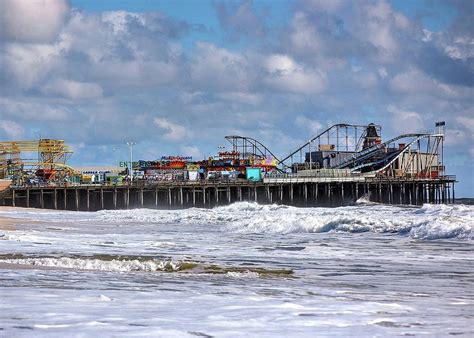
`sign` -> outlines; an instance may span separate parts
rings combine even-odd
[[[109,170],[85,170],[87,171],[82,171],[80,172],[84,175],[92,175],[107,174],[112,172]]]
[[[131,161],[120,161],[119,164],[119,166],[125,168],[129,166],[130,162]],[[135,160],[132,164],[133,167],[137,167],[139,164],[139,162],[135,162]]]
[[[192,161],[192,156],[162,156],[161,159],[163,161]]]

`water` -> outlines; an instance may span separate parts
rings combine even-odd
[[[338,336],[451,335],[472,336],[474,313],[474,206],[460,205],[449,206],[428,205],[418,208],[366,204],[337,208],[299,208],[238,203],[226,207],[172,211],[144,209],[87,213],[4,208],[0,210],[0,218],[4,219],[0,232],[0,336],[56,337],[93,335],[106,336],[122,335],[196,337],[210,336],[223,337],[259,336],[276,337]]]

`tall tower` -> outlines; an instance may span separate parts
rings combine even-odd
[[[381,143],[381,139],[377,131],[377,128],[375,124],[371,123],[367,126],[366,130],[363,145],[363,149],[365,149]]]

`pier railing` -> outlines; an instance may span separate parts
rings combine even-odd
[[[101,187],[140,187],[161,186],[165,187],[206,186],[227,186],[231,185],[236,186],[278,183],[294,183],[327,182],[389,182],[393,183],[400,182],[416,182],[439,181],[445,181],[456,182],[456,175],[445,175],[432,178],[426,177],[422,178],[418,177],[396,177],[376,176],[372,174],[350,173],[346,173],[342,171],[335,171],[329,174],[323,173],[316,175],[307,175],[284,173],[273,174],[265,176],[261,181],[252,181],[242,178],[214,179],[210,180],[206,179],[198,180],[146,180],[140,179],[116,183],[112,182],[84,183],[73,183],[69,182],[59,183],[46,183],[26,184],[18,185],[12,184],[11,188],[19,189],[24,188],[57,188],[80,187],[100,188]]]

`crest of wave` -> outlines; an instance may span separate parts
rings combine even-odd
[[[61,257],[57,258],[49,257],[41,257],[39,258],[7,259],[2,260],[3,262],[13,264],[27,265],[78,270],[104,271],[119,272],[142,271],[179,271],[181,268],[181,263],[179,262],[156,260],[152,260],[140,261],[136,259],[132,260],[123,260],[119,259],[105,260],[90,258],[81,258]]]
[[[178,224],[220,226],[229,231],[244,233],[283,233],[306,232],[389,232],[407,234],[414,238],[427,239],[450,238],[473,238],[474,220],[474,206],[458,205],[425,205],[420,208],[402,207],[383,205],[361,205],[333,208],[300,208],[277,205],[260,205],[256,203],[242,202],[225,206],[208,209],[193,208],[181,210],[155,210],[145,209],[110,211],[99,212],[99,218],[106,221],[121,222],[134,222],[164,224]]]

